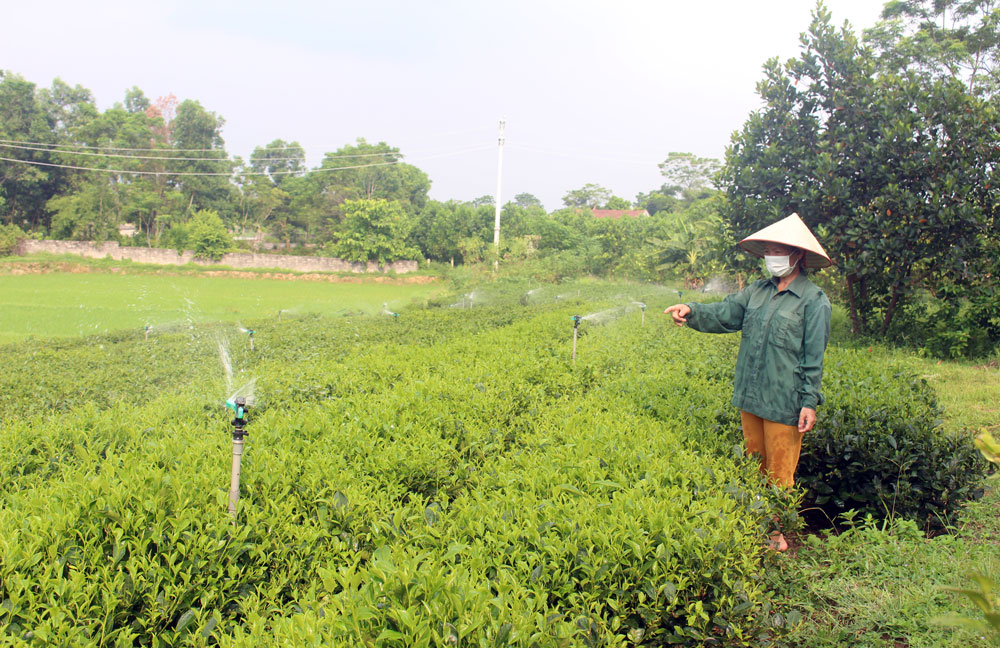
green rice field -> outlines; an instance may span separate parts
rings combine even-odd
[[[423,301],[442,289],[438,283],[351,283],[205,276],[196,274],[172,276],[144,274],[82,273],[50,273],[40,274],[0,275],[0,345],[27,338],[70,337],[152,326],[154,331],[174,330],[204,322],[233,322],[270,316],[308,314],[369,313],[382,312],[385,303],[392,310]]]

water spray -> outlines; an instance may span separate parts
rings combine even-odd
[[[247,434],[245,427],[247,422],[245,416],[249,408],[246,397],[235,397],[225,402],[225,406],[234,411],[235,417],[231,422],[233,428],[232,433],[233,447],[231,481],[228,503],[228,510],[235,520],[240,492],[240,480],[244,438]]]
[[[578,315],[573,315],[571,318],[573,322],[573,336],[572,359],[574,365],[575,363],[577,353],[577,349],[578,331],[579,325],[582,320],[582,317]]]
[[[383,313],[387,315],[389,315],[395,318],[399,318],[399,314],[390,310],[388,307],[387,303],[383,303]]]

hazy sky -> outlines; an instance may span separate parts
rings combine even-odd
[[[721,158],[732,134],[759,103],[754,89],[767,58],[795,56],[815,4],[809,0],[615,1],[372,0],[308,2],[186,0],[55,2],[9,2],[4,8],[0,66],[44,87],[56,77],[91,89],[101,109],[123,100],[125,89],[138,85],[151,99],[172,93],[181,100],[194,99],[226,120],[223,134],[229,154],[247,157],[254,147],[279,138],[303,144],[311,167],[326,153],[362,137],[399,147],[408,161],[430,174],[432,198],[467,200],[496,191],[498,119],[506,118],[502,201],[524,191],[537,195],[550,210],[559,207],[565,192],[594,182],[629,200],[662,184],[657,165],[673,150]],[[848,20],[857,31],[875,24],[881,0],[826,0],[836,23]]]

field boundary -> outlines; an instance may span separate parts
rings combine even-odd
[[[25,239],[15,249],[15,254],[25,256],[36,253],[69,254],[98,259],[107,258],[159,265],[181,265],[194,264],[208,267],[219,266],[242,269],[260,268],[309,272],[392,273],[403,274],[418,271],[418,261],[402,260],[382,265],[374,262],[356,263],[335,258],[261,254],[236,252],[224,254],[219,261],[199,258],[189,251],[179,252],[170,249],[122,246],[117,242],[69,241],[44,241]]]

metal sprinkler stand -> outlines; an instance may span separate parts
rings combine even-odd
[[[248,332],[249,340],[249,346],[251,351],[254,350],[254,335],[255,331],[253,330],[249,330],[248,328],[247,334]]]
[[[641,302],[640,306],[641,312],[641,326],[644,326],[645,316],[646,304]]]
[[[573,333],[573,337],[572,360],[574,365],[575,363],[577,353],[577,349],[578,329],[579,325],[582,320],[581,316],[577,315],[573,315],[571,318],[574,324]]]
[[[148,341],[149,331],[150,331],[152,327],[150,325],[146,325],[144,328],[144,335],[145,335],[144,339]]]
[[[247,422],[245,416],[248,408],[245,397],[239,397],[233,400],[226,400],[225,406],[235,411],[235,417],[231,422],[233,428],[232,432],[233,448],[231,482],[228,503],[228,511],[235,519],[240,492],[241,461],[243,452],[244,438],[247,434],[245,427]]]

